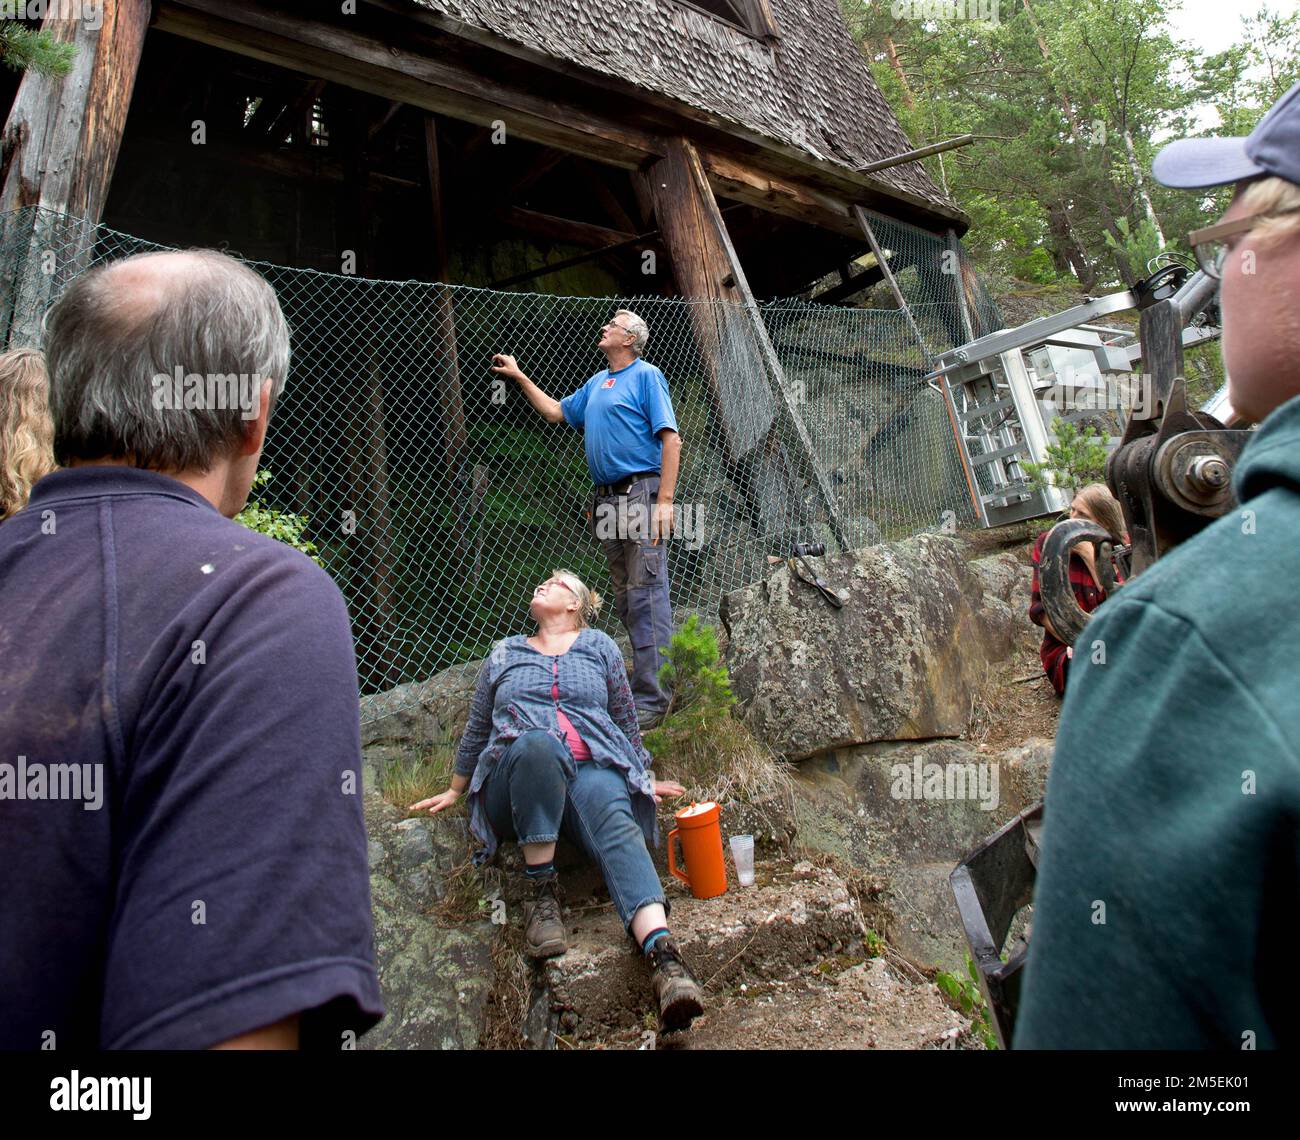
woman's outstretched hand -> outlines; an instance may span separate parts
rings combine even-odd
[[[663,796],[676,798],[685,794],[686,790],[683,786],[675,781],[667,781],[655,780],[653,784],[653,793],[656,804],[662,803]]]
[[[408,811],[415,811],[427,809],[432,814],[451,806],[460,798],[460,793],[451,788],[433,797],[418,802],[409,806]]]

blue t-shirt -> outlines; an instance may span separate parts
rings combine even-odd
[[[574,428],[584,430],[586,455],[592,480],[596,484],[612,484],[636,472],[660,470],[662,446],[658,433],[665,428],[678,431],[664,374],[656,367],[638,358],[624,368],[613,372],[605,369],[592,376],[581,388],[560,401],[564,418]]]
[[[194,489],[159,473],[111,465],[57,470],[37,483],[27,507],[0,528],[0,1049],[204,1048],[299,1013],[301,1044],[340,1048],[346,1029],[361,1034],[383,1011],[375,968],[362,797],[357,676],[348,611],[334,581],[304,555],[226,519]]]

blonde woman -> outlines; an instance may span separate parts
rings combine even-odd
[[[55,469],[53,454],[53,425],[48,402],[49,388],[43,353],[33,348],[16,348],[0,354],[0,523],[26,506],[33,484]]]
[[[647,846],[659,842],[655,805],[662,795],[682,795],[684,788],[670,782],[652,783],[623,656],[609,635],[588,626],[601,602],[573,572],[558,570],[535,588],[529,609],[538,631],[500,641],[481,670],[449,790],[411,806],[437,813],[468,793],[471,830],[484,844],[475,861],[490,859],[502,839],[519,842],[534,895],[525,937],[529,955],[541,959],[564,953],[567,948],[553,859],[556,840],[563,831],[599,865],[623,922],[649,962],[662,1028],[681,1029],[702,1011],[700,989],[669,934],[665,896]]]

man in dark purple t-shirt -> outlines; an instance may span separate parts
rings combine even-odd
[[[230,521],[247,499],[271,412],[288,370],[288,331],[274,293],[262,277],[222,254],[205,252],[146,254],[91,271],[76,280],[47,316],[46,335],[58,470],[36,483],[28,506],[0,527],[0,1048],[348,1047],[383,1014],[374,958],[361,789],[358,689],[349,618],[339,589],[310,558]]]

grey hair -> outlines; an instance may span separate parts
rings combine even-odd
[[[645,321],[637,314],[629,310],[618,310],[615,315],[628,317],[625,330],[635,338],[631,347],[638,356],[642,354],[648,342],[649,330]]]
[[[264,278],[234,258],[215,250],[149,252],[95,268],[78,277],[46,314],[44,342],[50,380],[50,405],[55,427],[54,455],[60,466],[77,459],[126,458],[139,467],[159,470],[206,471],[219,459],[234,454],[244,439],[265,379],[271,379],[271,407],[282,393],[289,368],[289,329],[274,290]],[[201,407],[159,406],[157,379],[178,374],[239,381],[251,394],[253,407],[247,415],[238,405]],[[185,259],[153,267],[157,272],[132,274],[151,260]]]

